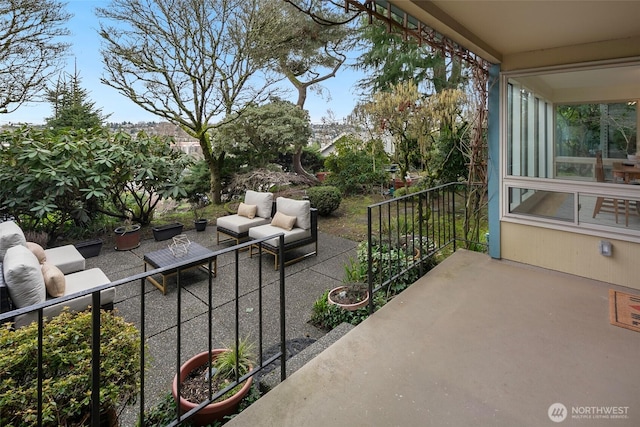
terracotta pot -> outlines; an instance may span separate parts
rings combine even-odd
[[[331,172],[319,172],[315,174],[317,175],[316,176],[319,182],[324,182],[326,178],[330,173]]]
[[[332,299],[332,295],[334,295],[346,289],[346,286],[341,286],[331,290],[328,295],[328,303],[336,305],[348,311],[354,311],[367,305],[369,299],[368,290],[366,297],[361,301],[356,303],[350,304],[342,304],[337,302]]]
[[[129,227],[122,226],[115,229],[114,231],[116,235],[116,245],[115,250],[123,251],[132,249],[137,248],[140,244],[140,225],[136,224]]]
[[[207,405],[189,420],[197,426],[203,426],[212,423],[217,420],[222,420],[224,416],[230,415],[237,411],[238,406],[243,398],[247,395],[252,384],[253,377],[249,377],[239,391],[228,399]],[[182,381],[193,371],[205,364],[209,362],[208,352],[201,352],[188,360],[180,367],[179,376],[175,375],[172,385],[172,393],[175,400],[180,408],[182,413],[186,413],[200,404],[191,402],[181,397],[178,400],[178,381]],[[211,352],[213,360],[219,354],[229,350],[225,349],[213,349]]]

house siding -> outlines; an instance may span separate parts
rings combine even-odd
[[[612,243],[612,256],[608,257],[599,254],[599,243],[602,238],[585,234],[580,234],[514,223],[501,222],[501,254],[504,259],[545,268],[640,290],[640,267],[638,246],[636,243],[610,239],[606,239]]]

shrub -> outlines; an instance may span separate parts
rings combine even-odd
[[[394,197],[400,197],[411,194],[417,193],[424,190],[425,189],[414,185],[414,186],[405,187],[401,187],[397,189],[395,189],[394,193]]]
[[[44,426],[79,425],[87,423],[91,412],[91,334],[92,312],[72,313],[66,311],[43,325],[43,375],[42,390],[43,398],[42,416]],[[27,426],[35,425],[37,418],[37,375],[38,327],[36,322],[26,327],[13,331],[6,327],[0,328],[0,375],[3,379],[0,383],[0,425]],[[104,413],[115,410],[120,404],[133,402],[139,387],[140,343],[139,331],[132,325],[113,313],[101,311],[100,405]]]
[[[185,170],[183,181],[183,187],[188,197],[191,198],[197,194],[207,194],[211,191],[210,176],[210,172],[207,164],[205,160],[197,160],[192,166]]]
[[[327,291],[315,301],[312,310],[311,323],[325,330],[330,330],[345,322],[355,326],[360,323],[369,316],[368,305],[355,311],[348,311],[328,302],[328,297],[329,291]],[[374,301],[374,308],[376,309],[384,305],[385,301],[382,295],[377,295]]]
[[[327,184],[337,186],[344,195],[369,193],[375,188],[387,182],[388,175],[382,166],[388,164],[389,160],[380,141],[376,140],[365,142],[352,135],[345,135],[338,140],[335,145],[336,150],[325,159],[325,169],[331,173],[326,180]]]
[[[428,252],[433,250],[433,245],[426,237],[425,240],[421,245],[419,241],[413,242],[398,242],[392,245],[387,243],[379,245],[375,243],[372,247],[372,271],[374,287],[379,285],[393,278],[389,284],[387,290],[388,295],[391,297],[399,293],[417,280],[420,276],[420,271],[416,263],[422,263],[423,274],[432,269],[435,265],[435,261],[433,257],[416,259],[415,255],[411,252],[421,247]],[[367,242],[362,242],[358,245],[357,252],[358,263],[367,265],[367,260],[368,246]]]
[[[52,242],[71,225],[86,226],[101,212],[115,218],[122,219],[132,216],[133,221],[145,225],[151,222],[153,210],[162,198],[178,198],[186,195],[182,186],[183,170],[193,162],[191,157],[173,148],[170,139],[140,134],[132,136],[123,132],[111,133],[104,129],[52,131],[47,129],[20,128],[15,130],[0,132],[0,180],[3,184],[0,188],[0,209],[14,216],[25,230],[46,231]]]
[[[311,206],[318,209],[318,214],[322,216],[328,216],[334,211],[339,208],[342,198],[340,191],[335,186],[319,186],[317,187],[312,187],[307,190],[307,195],[309,198]]]

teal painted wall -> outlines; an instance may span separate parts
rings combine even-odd
[[[501,258],[500,243],[500,137],[500,68],[499,64],[495,64],[490,69],[488,85],[489,92],[488,97],[488,161],[487,165],[488,171],[488,205],[489,239],[489,255],[493,258]]]

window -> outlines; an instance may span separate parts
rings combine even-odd
[[[561,192],[513,187],[509,189],[509,211],[513,213],[518,213],[524,215],[543,217],[560,221],[574,221],[574,197],[572,193]]]
[[[597,152],[601,152],[607,166],[607,174],[609,178],[611,163],[605,159],[626,159],[627,154],[635,154],[637,150],[636,144],[637,122],[636,102],[626,102],[622,103],[578,104],[560,105],[556,106],[556,150],[557,156],[556,175],[565,179],[581,179],[594,177],[593,160]]]
[[[640,235],[640,185],[628,185],[640,183],[640,149],[637,136],[638,109],[636,99],[608,100],[601,79],[592,81],[597,89],[576,86],[588,77],[588,71],[560,72],[509,78],[505,80],[504,114],[505,118],[503,200],[503,219],[531,223],[539,223],[554,227],[620,232],[637,239]],[[626,155],[638,153],[637,174]],[[601,179],[596,180],[596,156],[599,152],[603,162],[598,162]],[[611,210],[597,207],[602,200],[615,207]],[[589,100],[590,95],[602,99]],[[626,92],[618,90],[616,96]]]
[[[508,149],[508,175],[547,178],[552,178],[553,167],[553,136],[550,131],[552,122],[552,104],[546,100],[515,82],[510,81],[508,87],[509,122],[508,127],[509,142]]]

